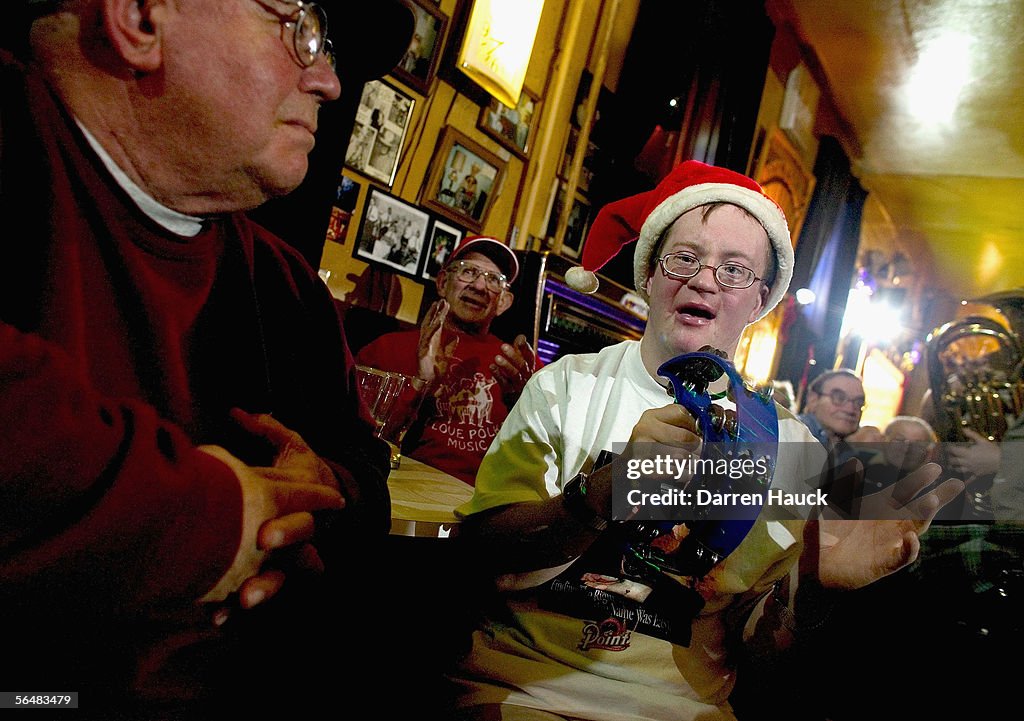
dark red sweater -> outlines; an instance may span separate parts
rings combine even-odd
[[[299,254],[240,213],[212,219],[197,238],[178,237],[150,221],[117,185],[43,81],[0,53],[0,198],[5,228],[0,275],[0,590],[0,626],[8,659],[42,639],[30,629],[40,621],[70,629],[107,622],[114,629],[191,608],[230,565],[240,537],[240,491],[228,468],[194,448],[215,442],[255,465],[264,462],[263,449],[241,436],[226,414],[233,407],[272,413],[332,463],[349,505],[331,524],[335,546],[345,534],[363,539],[388,533],[387,451],[362,420],[352,377],[352,361],[330,294]]]

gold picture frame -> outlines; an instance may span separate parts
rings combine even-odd
[[[536,94],[524,87],[516,108],[510,108],[492,97],[488,105],[482,108],[478,121],[478,127],[486,134],[521,159],[526,159],[529,155],[537,125],[540,101]]]
[[[493,205],[495,192],[500,189],[506,164],[499,157],[451,126],[447,126],[437,147],[425,185],[421,193],[421,204],[461,224],[474,232],[480,232]]]

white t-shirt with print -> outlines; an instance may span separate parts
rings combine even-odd
[[[800,523],[763,520],[760,516],[740,545],[700,583],[705,601],[691,627],[692,637],[687,647],[639,630],[648,615],[644,605],[599,592],[603,608],[615,608],[615,617],[587,617],[587,613],[566,612],[560,588],[579,583],[581,569],[575,563],[555,579],[531,589],[505,594],[503,611],[494,614],[474,635],[473,645],[455,677],[462,689],[460,705],[504,703],[542,709],[578,718],[601,720],[733,718],[727,700],[735,681],[726,648],[728,639],[739,633],[754,602],[789,571],[799,554]],[[625,341],[592,354],[566,356],[536,372],[497,435],[480,468],[473,498],[457,511],[463,516],[511,503],[543,500],[557,495],[578,472],[589,470],[600,452],[627,441],[642,412],[670,404],[674,398],[644,369],[637,341]],[[798,490],[818,474],[824,459],[822,448],[796,419],[779,407],[779,452],[772,487]],[[671,607],[658,612],[671,617]]]

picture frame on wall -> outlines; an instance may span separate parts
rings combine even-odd
[[[435,219],[430,232],[430,241],[428,245],[421,276],[425,280],[435,280],[440,271],[444,266],[453,250],[463,238],[464,232],[459,228],[444,222],[439,219]]]
[[[370,80],[364,86],[345,157],[345,164],[354,170],[389,187],[393,184],[401,153],[411,121],[415,102],[413,98],[392,85],[382,80]]]
[[[447,126],[437,147],[422,194],[421,203],[425,206],[476,232],[481,231],[494,200],[494,195],[501,185],[505,164],[499,157],[451,126]]]
[[[581,128],[585,120],[585,115],[586,105],[593,82],[593,75],[589,69],[584,69],[581,74],[580,80],[578,84],[573,106],[573,110],[570,118],[571,126],[578,129]]]
[[[510,108],[492,97],[488,105],[482,108],[478,121],[478,127],[486,134],[517,156],[523,159],[528,157],[539,114],[539,99],[536,94],[524,87],[521,92],[518,104],[515,108]]]
[[[588,139],[587,148],[582,162],[577,180],[577,190],[588,194],[595,172],[596,160],[599,150],[596,144]],[[568,133],[561,163],[559,167],[558,176],[564,180],[568,180],[571,172],[579,141],[580,131],[574,127],[569,126]]]
[[[427,95],[431,84],[436,74],[442,51],[446,29],[448,25],[448,17],[439,9],[438,4],[424,0],[407,0],[407,4],[414,13],[414,30],[410,45],[390,74],[423,95]]]
[[[583,197],[577,194],[573,199],[561,247],[561,254],[571,258],[580,258],[586,233],[589,225],[590,203]],[[566,206],[567,186],[566,182],[557,182],[557,189],[553,189],[554,195],[548,215],[548,221],[546,235],[550,244],[556,238],[559,221]]]
[[[580,258],[584,241],[589,224],[590,204],[582,197],[576,196],[571,207],[562,245],[563,254],[572,258]]]
[[[355,258],[415,278],[425,249],[431,217],[428,212],[374,186],[370,186],[353,254]]]

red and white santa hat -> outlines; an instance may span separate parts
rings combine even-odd
[[[689,210],[712,203],[723,202],[741,207],[759,221],[766,231],[776,258],[776,273],[765,305],[758,318],[764,317],[783,299],[792,278],[794,255],[787,221],[781,208],[765,194],[760,185],[745,175],[690,159],[678,165],[652,190],[608,204],[600,210],[589,231],[582,253],[582,267],[573,267],[566,274],[567,283],[580,292],[593,293],[598,287],[596,272],[625,247],[636,241],[634,253],[634,281],[636,290],[645,301],[649,301],[645,288],[652,255],[656,252],[663,234],[674,221]]]

